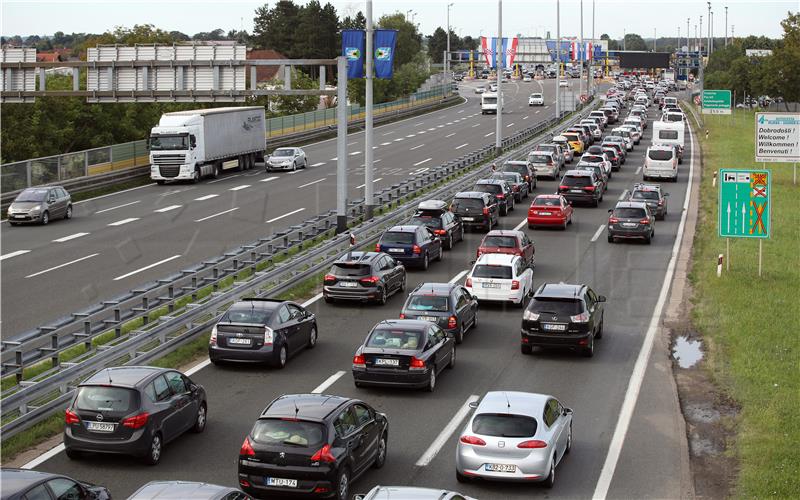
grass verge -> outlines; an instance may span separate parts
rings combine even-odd
[[[741,406],[735,446],[741,465],[734,495],[746,498],[795,498],[800,490],[800,411],[800,323],[798,295],[800,284],[800,228],[797,215],[800,211],[799,188],[792,185],[792,165],[776,163],[754,166],[754,113],[738,109],[733,116],[705,116],[705,127],[709,132],[709,139],[705,139],[705,133],[698,134],[704,157],[700,202],[700,212],[694,246],[691,279],[695,290],[693,322],[705,339],[711,377],[717,385]],[[758,241],[730,239],[730,271],[716,278],[717,255],[725,252],[725,240],[718,237],[717,218],[718,187],[712,187],[712,174],[720,168],[754,168],[771,170],[772,179],[772,238],[763,242],[763,276],[758,278]]]

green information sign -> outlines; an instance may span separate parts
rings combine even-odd
[[[770,238],[771,183],[770,170],[748,170],[720,169],[719,198],[719,214],[718,218],[719,236],[726,238]]]
[[[702,95],[702,114],[731,114],[731,90],[703,90]]]

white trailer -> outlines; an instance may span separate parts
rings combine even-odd
[[[492,113],[496,114],[499,108],[502,113],[502,97],[499,93],[495,92],[487,92],[481,95],[481,113],[483,114]]]
[[[653,135],[652,144],[674,145],[678,145],[678,157],[679,163],[682,163],[685,144],[685,128],[683,122],[655,121],[653,124]]]

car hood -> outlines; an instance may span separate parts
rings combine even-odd
[[[30,211],[34,207],[38,205],[43,205],[45,202],[13,202],[9,207],[9,211]]]

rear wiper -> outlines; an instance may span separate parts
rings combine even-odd
[[[549,314],[558,315],[558,313],[554,311],[538,311],[538,314]]]
[[[305,445],[297,443],[292,441],[287,440],[283,440],[285,441],[282,441],[282,444],[300,447],[305,447]]]

